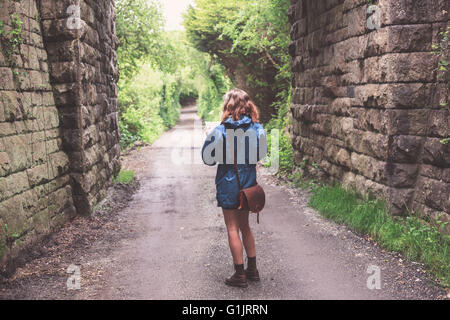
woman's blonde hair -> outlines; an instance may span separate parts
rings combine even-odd
[[[222,119],[222,123],[231,116],[234,121],[236,121],[240,119],[242,115],[246,115],[250,117],[254,123],[259,122],[259,113],[258,109],[248,94],[244,91],[240,89],[233,89],[226,94],[224,98],[223,114]]]

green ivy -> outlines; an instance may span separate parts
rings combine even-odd
[[[14,75],[18,75],[17,67],[16,63],[13,58],[14,53],[20,53],[20,46],[23,42],[23,32],[22,27],[23,23],[19,17],[17,13],[15,14],[10,14],[11,24],[11,30],[7,32],[5,30],[3,21],[0,21],[0,40],[2,43],[2,49],[8,63],[12,67]]]

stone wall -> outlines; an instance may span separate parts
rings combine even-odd
[[[119,141],[117,109],[117,61],[115,52],[118,42],[114,34],[114,9],[112,0],[100,1],[3,0],[0,4],[0,20],[3,24],[0,49],[0,273],[10,272],[37,243],[77,214],[89,214],[96,203],[104,196],[107,185],[120,168],[119,159]],[[81,18],[77,20],[77,12],[67,8],[71,5],[80,8]]]
[[[417,209],[423,214],[434,217],[442,213],[448,219],[450,211],[450,144],[440,144],[441,139],[450,135],[450,120],[448,108],[440,107],[440,102],[447,101],[448,84],[438,79],[436,73],[438,58],[430,54],[432,43],[438,43],[438,31],[445,27],[448,20],[448,2],[441,0],[418,1],[414,0],[389,0],[369,1],[380,14],[380,24],[373,29],[373,15],[367,12],[368,1],[354,0],[298,0],[293,2],[288,14],[292,25],[290,51],[294,73],[292,102],[294,158],[297,164],[306,163],[307,168],[328,179],[342,182],[344,186],[351,187],[364,194],[368,193],[387,200],[394,214],[401,214]]]
[[[41,0],[40,10],[44,37],[49,58],[51,81],[56,102],[60,115],[64,149],[69,156],[75,206],[80,214],[90,213],[93,206],[106,195],[104,185],[120,168],[119,157],[120,153],[118,123],[117,80],[118,74],[116,49],[118,45],[118,39],[115,34],[115,18],[114,1],[76,0]],[[81,17],[74,22],[72,16]],[[74,10],[67,9],[72,5]],[[79,16],[75,11],[79,9]]]

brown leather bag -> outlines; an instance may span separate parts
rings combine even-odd
[[[238,210],[247,210],[257,214],[257,222],[259,225],[259,213],[263,210],[265,203],[265,193],[262,187],[258,183],[254,186],[248,188],[242,189],[238,172],[237,164],[236,155],[234,155],[234,169],[236,176],[238,184],[239,190],[240,190],[238,195],[239,205]]]

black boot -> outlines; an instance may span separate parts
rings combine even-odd
[[[256,257],[248,257],[248,267],[246,271],[245,269],[246,276],[249,281],[260,281],[260,278],[258,270],[256,264]]]
[[[235,269],[235,272],[231,277],[226,279],[225,282],[226,285],[236,287],[247,287],[248,285],[245,271],[244,270],[244,266],[243,264],[239,265],[234,264]]]

